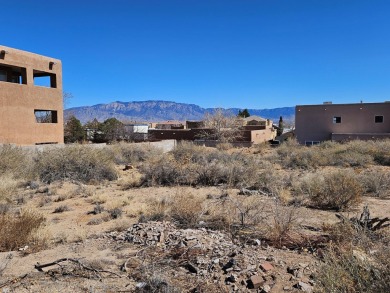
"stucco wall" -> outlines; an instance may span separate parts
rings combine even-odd
[[[297,140],[301,143],[305,143],[305,141],[323,141],[332,139],[332,134],[351,134],[390,133],[390,103],[360,103],[358,104],[334,104],[312,105],[296,106],[295,125],[295,132]],[[375,123],[375,116],[383,116],[383,123]],[[333,123],[333,117],[341,117],[341,123]]]
[[[13,66],[26,68],[27,76],[27,84],[21,84],[6,82],[0,82],[0,143],[12,143],[22,145],[27,145],[43,143],[63,143],[63,113],[62,90],[62,66],[60,60],[42,56],[10,48],[4,46],[0,46],[0,51],[7,51],[7,54],[0,54],[0,66]],[[56,75],[56,88],[37,86],[34,85],[33,76],[33,70],[37,70]],[[44,110],[57,111],[57,123],[38,123],[33,110]],[[51,69],[50,62],[54,63]]]

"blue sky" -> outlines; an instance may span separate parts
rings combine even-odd
[[[1,5],[1,22],[0,44],[60,59],[63,64],[63,88],[74,95],[69,107],[120,101],[135,101],[155,99],[198,104],[208,107],[271,108],[332,101],[336,103],[363,102],[377,102],[390,100],[390,1],[330,0],[222,0],[113,0],[109,1],[95,0],[39,1],[22,0],[18,1],[4,1]]]

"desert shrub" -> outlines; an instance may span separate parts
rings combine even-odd
[[[32,177],[33,173],[31,168],[32,164],[31,155],[25,150],[20,147],[9,145],[0,145],[0,175],[4,175],[11,176],[15,178],[23,178],[28,179]]]
[[[1,176],[0,177],[0,202],[11,202],[12,198],[16,191],[18,186],[18,181],[16,180],[12,177],[8,175],[3,175]]]
[[[267,238],[275,245],[281,247],[287,244],[287,242],[291,241],[291,234],[296,227],[299,219],[298,214],[297,208],[293,206],[285,206],[276,200],[273,205],[270,217],[272,220],[269,226]]]
[[[141,164],[140,170],[144,175],[145,185],[198,185],[213,186],[221,184],[225,184],[230,186],[249,185],[253,183],[253,175],[258,168],[256,160],[252,157],[238,153],[230,154],[213,149],[209,149],[189,144],[182,144],[170,153]]]
[[[357,177],[352,171],[344,170],[335,170],[330,172],[319,171],[315,173],[308,174],[300,181],[299,186],[296,191],[305,195],[308,196],[310,206],[323,209],[345,210],[358,204],[360,201],[362,193],[362,189]]]
[[[66,211],[70,211],[70,208],[66,205],[62,205],[60,206],[59,206],[56,208],[55,209],[53,212],[54,213],[62,213]]]
[[[203,205],[203,199],[199,197],[195,197],[194,195],[187,193],[183,192],[183,193],[179,191],[171,200],[171,205],[169,213],[170,218],[174,222],[179,226],[185,228],[196,227],[201,219],[205,212]]]
[[[115,163],[120,164],[138,164],[139,162],[143,162],[148,160],[153,157],[160,155],[162,152],[158,149],[151,146],[141,145],[134,143],[118,143],[110,146],[114,156]]]
[[[112,158],[103,150],[83,145],[77,146],[67,146],[63,148],[57,148],[43,151],[37,155],[35,167],[42,182],[49,183],[56,181],[67,180],[72,180],[87,183],[105,180],[115,180],[117,177]]]
[[[44,216],[32,210],[23,209],[18,216],[10,213],[0,215],[0,251],[8,251],[17,249],[23,246],[31,243],[34,239],[39,228],[44,224],[45,220]]]
[[[358,250],[342,252],[336,249],[332,249],[327,252],[324,258],[324,262],[320,268],[315,278],[317,283],[316,288],[316,292],[328,292],[335,293],[343,292],[347,293],[352,292],[390,292],[390,266],[388,260],[390,256],[389,248],[382,248],[380,252],[373,256],[368,257],[365,253],[358,253]]]
[[[231,143],[225,142],[220,142],[222,143],[218,143],[216,146],[217,149],[223,151],[229,150],[233,148],[234,147]]]
[[[144,176],[138,172],[136,171],[134,172],[132,172],[127,176],[118,180],[118,185],[120,186],[122,190],[127,190],[133,188],[142,186],[142,185],[144,182]]]
[[[317,168],[321,166],[340,166],[347,167],[366,166],[374,163],[375,154],[384,152],[373,143],[374,142],[352,141],[345,144],[327,141],[315,146],[309,147],[303,146],[298,144],[294,141],[288,141],[280,146],[277,151],[279,159],[283,166],[290,168],[297,168],[308,169]]]
[[[263,223],[266,218],[265,208],[267,207],[262,198],[258,196],[240,196],[242,195],[233,196],[223,192],[221,195],[215,198],[207,204],[207,215],[204,219],[206,226],[211,229],[225,230],[232,233],[244,228],[251,226],[256,226],[261,223]]]
[[[117,219],[121,217],[123,212],[121,208],[117,207],[112,209],[111,209],[107,211],[112,219]]]
[[[170,198],[166,197],[164,197],[157,200],[151,201],[148,206],[146,211],[141,213],[139,218],[138,220],[139,222],[156,221],[162,221],[168,219],[168,215],[167,214],[170,207]]]
[[[254,172],[252,177],[253,183],[251,187],[254,189],[259,190],[267,194],[274,196],[279,196],[280,191],[286,188],[289,183],[289,178],[285,174],[274,169],[273,165],[269,163],[269,165],[264,167],[264,169],[258,170]]]
[[[102,213],[104,211],[104,207],[103,206],[102,207],[99,203],[95,205],[92,213],[96,215]]]
[[[373,170],[367,170],[363,172],[359,175],[359,179],[364,189],[365,193],[372,196],[384,198],[390,196],[390,173],[385,170],[379,170],[375,169]]]

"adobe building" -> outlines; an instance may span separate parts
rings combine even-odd
[[[345,104],[332,104],[330,101],[323,104],[319,105],[297,105],[295,113],[295,134],[299,143],[308,145],[317,144],[323,141],[329,140],[338,141],[344,141],[356,139],[364,140],[375,139],[390,138],[390,102],[380,103],[367,103]]]
[[[62,81],[62,66],[60,60],[55,59],[7,47],[0,45],[0,144],[10,143],[21,145],[46,144],[64,143],[63,116]]]

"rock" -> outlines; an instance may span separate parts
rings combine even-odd
[[[125,171],[130,170],[135,168],[131,165],[125,165],[123,171]]]
[[[49,190],[49,188],[44,186],[45,187],[41,187],[36,190],[36,193],[47,193]]]
[[[233,259],[230,259],[229,262],[224,265],[222,269],[225,271],[232,270],[232,268],[236,263],[237,262]]]
[[[271,291],[271,287],[268,285],[264,285],[262,289],[262,292],[267,293],[269,293]]]
[[[31,181],[29,182],[27,187],[31,189],[38,189],[39,187],[39,183],[35,181]]]
[[[262,245],[261,244],[261,241],[258,239],[254,239],[253,241],[253,245],[258,246]]]
[[[245,188],[241,188],[239,192],[239,195],[244,195],[249,196],[256,195],[260,194],[258,190],[252,190]]]
[[[269,261],[275,261],[275,259],[273,255],[270,255],[266,257],[266,260]]]
[[[268,272],[274,269],[274,268],[269,262],[265,262],[261,264],[260,265],[261,270],[265,271],[263,272]]]
[[[289,286],[286,286],[282,288],[284,289],[282,290],[286,291],[290,291],[293,289]]]
[[[313,289],[314,288],[310,285],[301,281],[299,282],[295,285],[296,288],[308,293],[311,293]]]
[[[258,275],[255,275],[250,278],[250,282],[251,288],[256,289],[260,288],[264,283],[264,281],[262,277]]]
[[[144,282],[140,282],[138,283],[134,286],[138,289],[144,288],[144,287],[148,284]]]
[[[217,258],[212,261],[214,264],[219,264],[220,260]]]
[[[300,267],[298,266],[288,266],[287,268],[287,272],[291,274],[295,277],[300,277],[298,276],[302,277],[302,272],[300,271]]]
[[[226,282],[235,283],[237,280],[237,276],[235,274],[231,274],[230,276],[225,279]]]
[[[197,274],[198,272],[198,268],[194,265],[191,263],[189,262],[184,266],[189,272]]]

